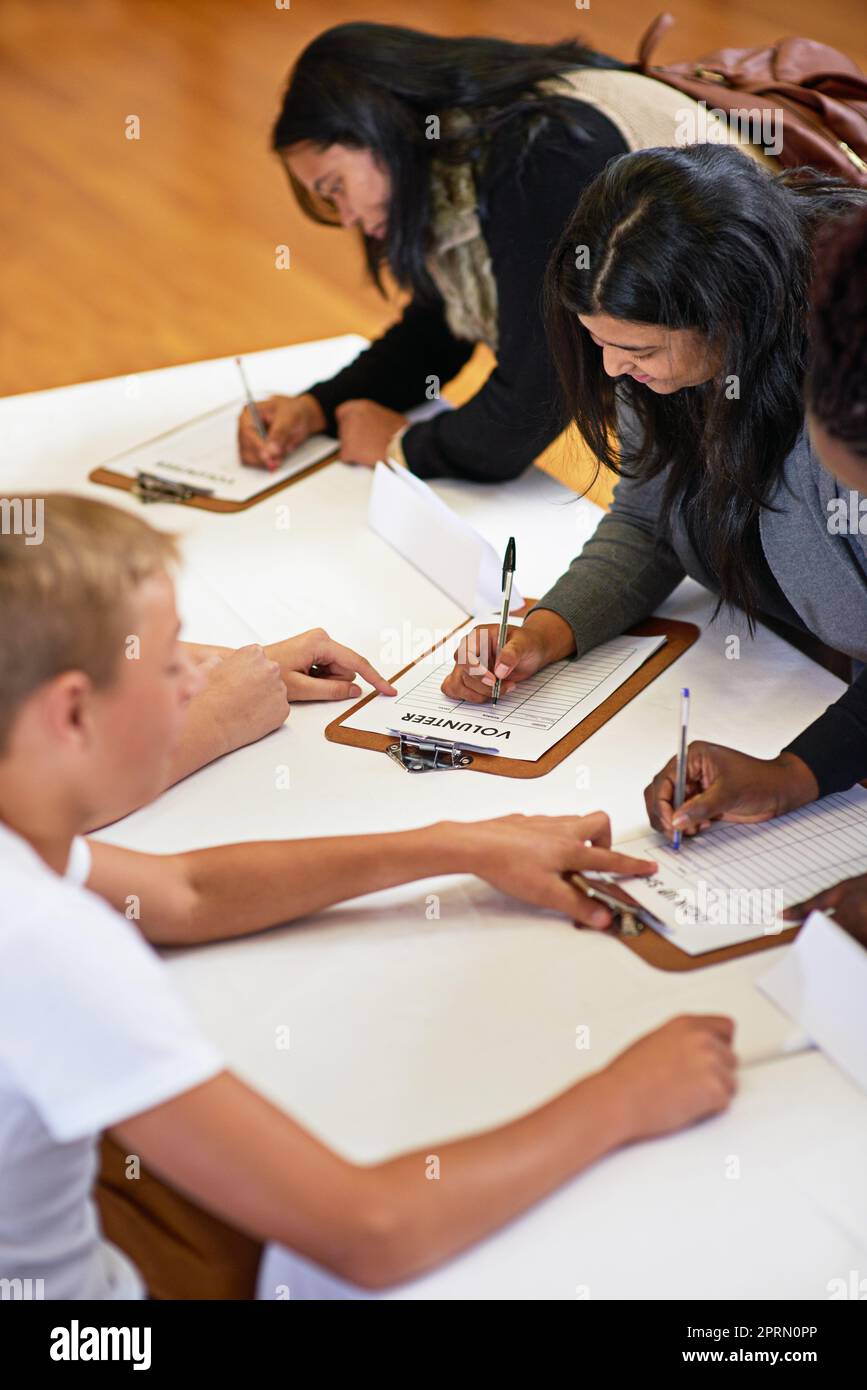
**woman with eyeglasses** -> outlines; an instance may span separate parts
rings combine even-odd
[[[277,395],[259,405],[269,433],[263,442],[245,409],[238,428],[241,457],[247,465],[274,467],[284,455],[318,430],[338,435],[344,460],[369,465],[390,456],[422,478],[455,477],[493,483],[518,476],[555,437],[555,378],[544,335],[540,297],[545,265],[583,189],[613,157],[635,148],[676,144],[697,105],[681,93],[574,42],[523,44],[487,37],[445,37],[393,26],[353,22],[325,31],[306,48],[291,74],[271,140],[302,210],[315,220],[354,229],[361,235],[368,272],[381,289],[384,272],[409,298],[400,320],[344,370],[295,397]],[[406,411],[430,400],[462,369],[479,343],[491,348],[497,365],[477,393],[460,408],[410,424]],[[729,139],[721,126],[708,138]],[[758,161],[762,151],[744,146]]]

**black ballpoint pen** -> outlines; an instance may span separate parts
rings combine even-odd
[[[497,647],[497,658],[506,640],[511,596],[516,560],[516,549],[514,537],[510,537],[506,549],[503,566],[502,583],[503,605]],[[501,682],[497,677],[494,682],[491,699],[493,704],[497,703],[499,697]]]

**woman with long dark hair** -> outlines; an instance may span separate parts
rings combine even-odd
[[[488,701],[495,674],[506,691],[548,663],[590,649],[650,615],[687,573],[718,594],[721,605],[743,609],[751,629],[760,616],[786,624],[859,661],[867,660],[867,554],[863,537],[831,527],[839,485],[821,466],[804,422],[803,380],[808,358],[808,308],[815,232],[867,201],[867,193],[806,169],[773,176],[731,149],[695,145],[687,149],[646,151],[618,158],[587,188],[552,257],[545,286],[549,337],[568,415],[601,463],[620,475],[614,502],[589,543],[497,654],[495,628],[476,628],[443,687],[448,694],[476,702]],[[849,786],[864,772],[841,773],[839,750],[806,731],[773,762],[778,810],[792,809],[849,776]]]
[[[863,551],[867,534],[867,222],[866,199],[860,209],[841,223],[835,220],[818,237],[812,286],[809,368],[805,388],[808,427],[813,451],[836,485],[827,504],[827,526],[839,545],[846,535]],[[798,758],[760,759],[724,745],[698,740],[688,745],[684,803],[674,807],[674,758],[659,772],[644,792],[651,824],[669,836],[677,829],[690,836],[718,822],[762,821],[794,808],[792,793],[798,781],[797,762],[804,762],[815,772],[814,796],[845,789],[867,777],[867,673],[861,672],[838,701],[827,709],[796,742]],[[786,916],[803,917],[814,908],[835,908],[835,921],[855,933],[867,946],[867,875],[862,874],[789,909]],[[854,621],[863,621],[856,609]]]
[[[360,229],[369,273],[379,286],[384,268],[411,299],[400,321],[342,372],[295,398],[277,396],[261,405],[269,439],[260,440],[246,411],[240,419],[240,449],[245,464],[271,466],[318,429],[339,434],[343,459],[368,465],[389,454],[421,477],[454,476],[495,482],[518,475],[555,437],[556,382],[545,343],[540,294],[546,261],[583,188],[613,157],[641,146],[673,144],[683,138],[684,114],[697,105],[677,91],[571,41],[526,45],[488,37],[448,38],[392,26],[353,22],[328,30],[308,45],[292,72],[271,140],[302,209],[317,221]],[[496,368],[478,393],[461,408],[409,425],[405,411],[435,397],[483,341],[495,352]],[[729,139],[722,126],[710,138]]]

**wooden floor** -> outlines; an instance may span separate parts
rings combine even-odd
[[[443,0],[425,12],[386,0],[296,0],[285,10],[266,0],[4,0],[0,4],[0,230],[3,270],[0,286],[0,395],[274,346],[351,330],[375,335],[395,313],[363,279],[361,256],[354,234],[311,225],[297,211],[267,140],[285,76],[298,53],[319,30],[350,19],[411,23],[444,33],[482,32],[529,40],[574,35],[620,57],[632,58],[641,32],[662,7],[661,0],[592,0],[587,10],[563,0]],[[695,56],[718,46],[766,43],[785,33],[807,34],[841,48],[867,68],[867,31],[862,0],[830,0],[820,8],[801,0],[719,4],[711,0],[683,0],[673,7],[679,22],[658,51],[660,61]],[[460,400],[490,366],[479,353],[451,394]],[[275,269],[276,245],[290,245],[291,269]],[[126,139],[125,124],[131,115],[140,118],[141,139]]]

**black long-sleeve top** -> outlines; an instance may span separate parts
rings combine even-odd
[[[813,772],[819,784],[820,796],[844,790],[867,777],[867,670],[864,670],[837,701],[787,746],[787,750],[799,756]]]
[[[549,257],[584,188],[613,156],[626,152],[626,144],[616,127],[592,105],[575,101],[576,114],[589,138],[584,144],[568,136],[562,127],[550,138],[542,131],[532,146],[521,169],[515,134],[497,136],[479,182],[479,217],[490,255],[498,296],[498,347],[496,368],[475,396],[461,407],[410,426],[401,442],[410,471],[422,478],[457,477],[492,483],[517,477],[558,434],[557,386],[545,341],[541,302],[542,277]],[[433,374],[444,384],[455,376],[472,354],[475,344],[454,337],[446,321],[441,298],[430,304],[411,301],[398,322],[333,378],[309,388],[323,410],[329,432],[336,432],[334,409],[348,399],[369,399],[400,413],[424,401],[427,381]]]

